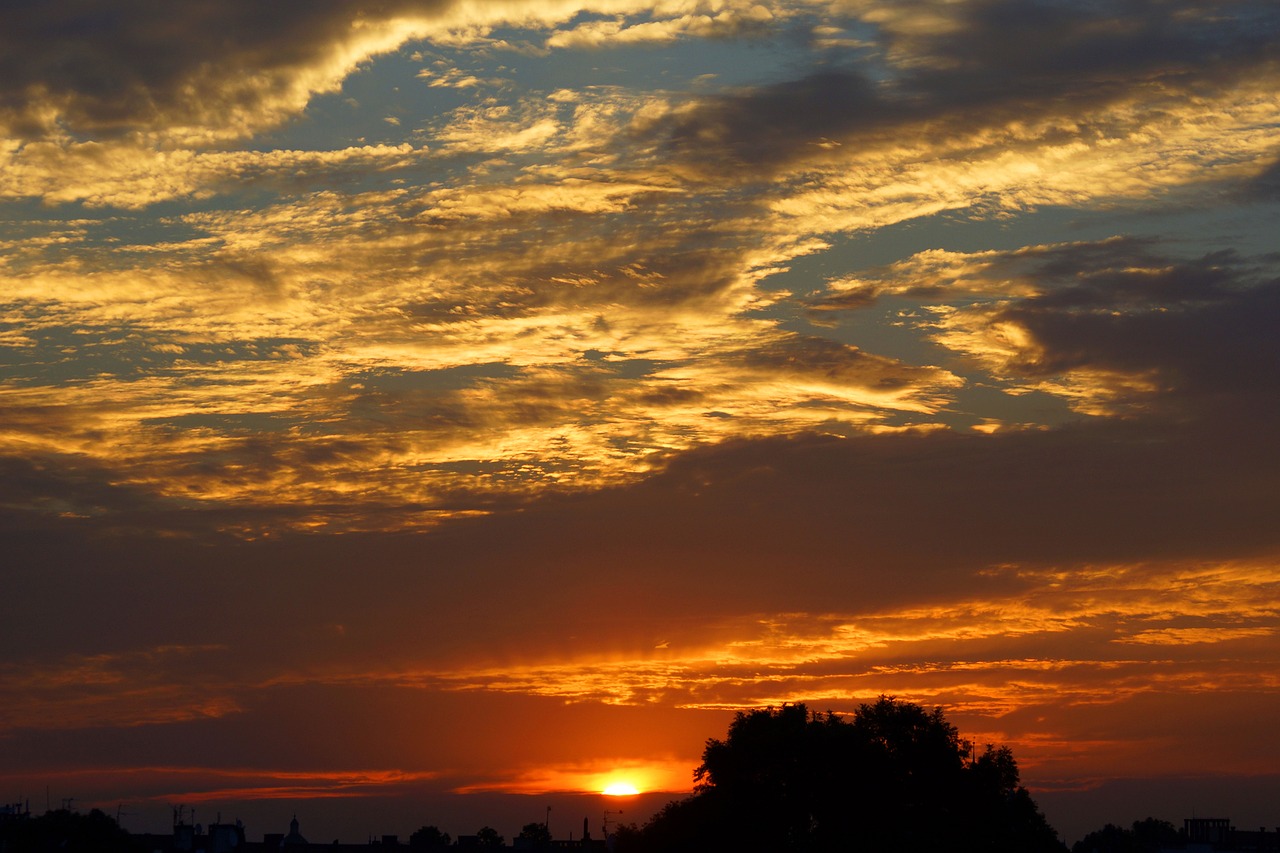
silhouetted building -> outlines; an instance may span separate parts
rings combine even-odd
[[[1184,820],[1184,827],[1188,844],[1206,844],[1213,845],[1224,844],[1228,842],[1231,828],[1229,819],[1219,818],[1194,818]]]
[[[299,823],[295,814],[290,823],[290,831],[281,841],[281,849],[305,848],[309,846],[309,842],[299,833]]]
[[[1184,831],[1187,853],[1280,853],[1280,826],[1271,831],[1261,826],[1257,831],[1236,829],[1228,818],[1193,818],[1184,820]]]
[[[218,822],[210,825],[206,833],[199,824],[192,825],[175,818],[175,823],[171,834],[167,835],[143,833],[133,835],[150,853],[243,853],[253,847],[247,841],[244,827],[240,820],[231,825]]]

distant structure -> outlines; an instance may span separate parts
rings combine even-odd
[[[241,853],[250,849],[243,824],[238,820],[233,824],[222,823],[220,819],[209,826],[207,832],[198,824],[191,824],[186,821],[183,807],[175,807],[173,829],[171,835],[147,834],[133,834],[134,838],[140,841],[144,848],[152,853]]]
[[[1280,825],[1269,832],[1266,827],[1261,827],[1256,831],[1236,829],[1229,818],[1191,818],[1184,820],[1184,833],[1186,840],[1185,853],[1280,853]]]
[[[282,840],[280,845],[282,849],[289,850],[299,848],[305,848],[309,846],[309,842],[299,833],[299,822],[295,813],[290,823],[290,832]]]
[[[1231,819],[1221,818],[1192,818],[1184,820],[1184,830],[1188,844],[1205,845],[1221,845],[1229,842],[1231,830]]]
[[[0,822],[15,820],[25,820],[30,819],[30,806],[29,800],[24,803],[20,802],[0,805]]]
[[[551,847],[555,850],[583,850],[595,853],[607,853],[609,846],[605,839],[595,839],[591,837],[588,818],[584,817],[581,838],[576,840],[572,838],[572,833],[569,840],[552,840]]]

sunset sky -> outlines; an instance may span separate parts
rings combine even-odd
[[[509,837],[554,805],[553,834],[599,825],[605,785],[628,782],[647,794],[618,807],[633,821],[689,788],[706,737],[722,736],[735,710],[793,701],[846,713],[884,693],[942,709],[968,739],[1011,745],[1035,798],[1068,841],[1108,821],[1222,815],[1247,828],[1280,824],[1280,9],[1272,0],[183,0],[11,0],[0,9],[0,797],[123,810],[126,829],[163,831],[173,802],[245,819],[254,841],[297,815],[311,841],[408,832],[430,822],[457,836],[489,823]]]

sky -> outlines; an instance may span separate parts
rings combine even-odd
[[[489,823],[509,837],[552,807],[557,838],[614,807],[633,821],[691,788],[702,747],[741,710],[795,701],[845,714],[883,694],[941,708],[969,740],[1010,745],[1035,798],[1068,841],[1109,822],[1222,815],[1245,827],[1280,825],[1280,449],[1280,11],[1271,0],[282,0],[5,2],[0,44],[0,800],[103,807],[133,831],[164,831],[173,804],[246,820],[250,838],[284,830],[294,812],[311,840],[409,832],[430,823],[458,836]],[[597,793],[614,781],[635,784],[643,796],[609,801]]]

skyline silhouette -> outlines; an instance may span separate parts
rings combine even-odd
[[[882,696],[848,716],[811,711],[801,704],[736,712],[725,739],[707,738],[691,795],[670,800],[646,818],[623,821],[624,810],[603,808],[594,836],[590,817],[583,817],[580,834],[558,839],[551,829],[551,805],[541,821],[525,823],[511,840],[488,823],[472,833],[452,835],[435,824],[420,825],[403,843],[399,834],[369,834],[367,841],[308,841],[294,812],[287,833],[267,831],[257,842],[241,819],[224,820],[220,810],[207,826],[197,823],[195,809],[172,803],[172,831],[131,833],[122,829],[123,803],[113,820],[98,807],[82,815],[69,800],[37,817],[21,802],[0,807],[0,850],[23,853],[57,849],[72,853],[130,853],[134,851],[216,853],[262,850],[343,850],[407,848],[416,851],[455,849],[590,850],[612,853],[676,853],[680,851],[751,850],[821,852],[847,849],[1003,853],[1158,853],[1181,849],[1262,852],[1280,848],[1280,827],[1241,830],[1228,818],[1189,817],[1179,830],[1173,823],[1149,817],[1127,829],[1108,823],[1069,843],[1048,822],[1021,782],[1016,759],[1009,747],[988,744],[980,751],[937,709]],[[610,797],[630,805],[638,795],[634,792]]]

